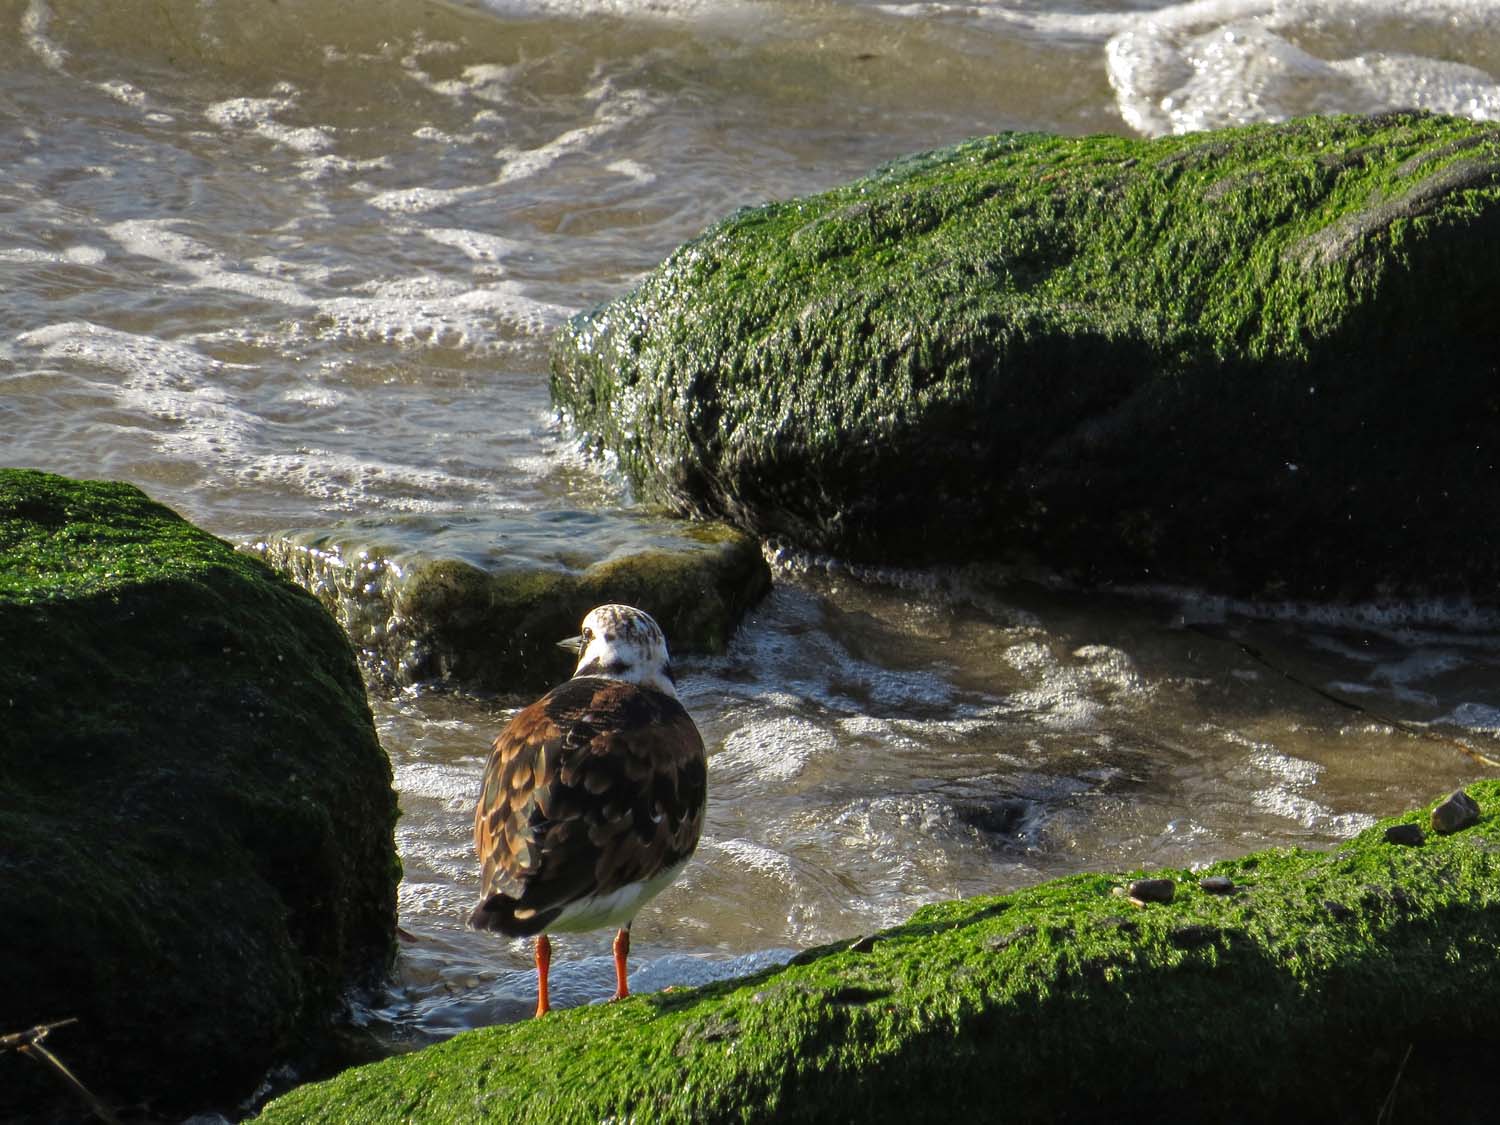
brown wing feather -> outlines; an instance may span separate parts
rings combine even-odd
[[[701,736],[680,703],[669,695],[612,680],[577,677],[517,714],[494,741],[475,815],[474,841],[482,866],[480,903],[469,924],[517,935],[540,933],[569,903],[643,880],[689,857],[701,832],[706,786],[706,763]]]

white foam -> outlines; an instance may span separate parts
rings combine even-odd
[[[486,190],[493,185],[486,184],[456,189],[440,189],[425,187],[395,189],[376,193],[367,200],[370,206],[388,212],[406,214],[420,214],[448,206],[465,198]]]
[[[1200,0],[1141,14],[1113,33],[1105,49],[1109,78],[1125,121],[1143,134],[1181,133],[1258,121],[1274,121],[1309,113],[1362,112],[1396,108],[1419,108],[1489,120],[1500,118],[1500,82],[1484,69],[1456,61],[1477,43],[1500,41],[1500,12],[1475,0],[1368,0],[1358,5],[1360,20],[1349,19],[1349,5],[1338,0]],[[1298,44],[1303,32],[1325,32],[1336,27],[1337,37],[1318,37],[1326,56]],[[1418,29],[1429,54],[1410,54],[1408,44]]]
[[[38,349],[43,358],[64,359],[109,371],[118,378],[95,386],[113,395],[123,410],[174,423],[174,427],[155,435],[162,451],[210,465],[255,443],[263,422],[234,404],[217,379],[230,370],[250,370],[242,365],[225,364],[187,346],[84,322],[66,322],[21,334],[17,343]]]
[[[1150,686],[1140,677],[1130,656],[1122,650],[1104,645],[1085,645],[1073,651],[1074,663],[1063,663],[1042,643],[1028,641],[1009,646],[1004,652],[1005,661],[1028,677],[1032,684],[1011,693],[1010,702],[1044,727],[1055,730],[1082,730],[1095,724],[1106,709],[1122,705],[1134,705],[1150,694]]]
[[[786,855],[765,846],[743,838],[725,839],[703,839],[699,851],[717,852],[742,870],[789,885],[793,882],[794,874],[792,862]]]
[[[593,123],[565,131],[546,144],[527,150],[508,148],[498,151],[495,156],[505,163],[495,184],[510,183],[539,174],[567,156],[591,150],[599,140],[649,116],[653,110],[653,104],[643,91],[630,88],[620,89],[606,79],[588,92],[588,97],[597,103]]]
[[[102,248],[84,245],[76,245],[61,251],[48,251],[22,247],[0,249],[0,262],[6,262],[30,264],[53,264],[96,265],[104,261],[108,255]]]
[[[220,101],[208,107],[204,112],[209,121],[225,130],[236,129],[250,131],[273,143],[304,153],[321,153],[333,147],[333,138],[326,129],[313,126],[289,126],[276,120],[275,115],[294,107],[296,101],[289,97],[262,98],[240,97]]]
[[[533,17],[540,15],[580,19],[592,18],[604,15],[631,20],[684,21],[709,17],[717,21],[733,15],[743,5],[724,0],[482,0],[483,7],[504,16]],[[751,10],[764,16],[762,9],[756,7]]]
[[[266,274],[280,271],[281,264],[268,259],[257,259],[250,270],[242,268],[208,245],[177,230],[185,221],[174,219],[138,219],[119,222],[105,227],[106,233],[130,253],[172,266],[192,279],[193,286],[235,293],[274,303],[296,306],[312,305],[314,301],[296,285]]]
[[[428,238],[435,242],[458,250],[471,260],[478,262],[497,263],[508,257],[527,251],[527,244],[519,241],[477,231],[458,228],[426,228],[421,231]]]
[[[886,12],[907,17],[965,19],[1008,36],[1102,44],[1105,65],[1121,117],[1134,129],[1148,135],[1186,132],[1319,112],[1366,112],[1396,108],[1421,108],[1487,120],[1500,119],[1500,81],[1478,65],[1460,60],[1493,58],[1500,41],[1500,7],[1486,0],[1197,0],[1142,10],[1094,12],[1035,10],[993,0],[879,5]],[[1414,41],[1420,41],[1425,54],[1411,53]],[[1316,54],[1307,42],[1316,42],[1326,54]]]
[[[745,772],[762,781],[784,782],[796,778],[816,757],[837,752],[837,742],[831,732],[805,719],[793,716],[778,716],[769,720],[752,720],[737,727],[726,740],[721,751],[714,756],[712,764],[715,771]]]
[[[543,339],[576,312],[575,308],[539,301],[525,295],[518,283],[505,281],[477,287],[453,280],[422,276],[374,283],[370,296],[339,297],[321,303],[312,329],[320,338],[377,341],[406,346],[432,346],[488,353],[511,347],[515,338]]]
[[[49,69],[61,72],[65,67],[70,54],[47,35],[53,12],[44,0],[29,0],[26,10],[21,16],[20,25],[22,40],[28,49]]]
[[[391,213],[420,214],[452,205],[473,196],[489,194],[502,187],[543,174],[568,157],[590,154],[601,148],[600,142],[655,112],[655,103],[642,89],[620,88],[606,78],[587,91],[585,97],[594,103],[592,121],[566,130],[544,143],[531,148],[508,146],[495,151],[494,158],[501,164],[497,174],[486,182],[446,188],[423,186],[386,190],[370,195],[369,205]],[[637,164],[615,160],[606,167],[641,183],[649,183],[655,178]],[[447,83],[433,85],[440,92],[455,95],[473,93],[473,85],[465,80],[454,85]]]
[[[389,157],[384,156],[365,159],[351,159],[329,153],[325,153],[298,160],[299,178],[307,182],[316,183],[339,177],[350,177],[374,171],[388,170],[394,167]]]

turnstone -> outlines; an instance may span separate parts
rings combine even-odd
[[[469,918],[470,927],[535,938],[539,1017],[549,1011],[548,984],[551,949],[547,934],[618,927],[613,946],[617,983],[615,1000],[628,996],[626,963],[631,922],[641,907],[676,878],[697,846],[707,794],[705,749],[697,728],[677,698],[664,634],[648,614],[630,606],[613,604],[596,607],[584,618],[581,635],[558,643],[580,654],[573,677],[515,715],[494,741],[475,815],[474,838],[481,865],[481,900]]]

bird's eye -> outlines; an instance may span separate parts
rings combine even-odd
[[[588,643],[593,639],[593,634],[592,630],[588,628],[584,628],[582,631],[582,639],[586,645]]]

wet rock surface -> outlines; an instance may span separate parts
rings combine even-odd
[[[1373,1119],[1383,1110],[1419,1118],[1435,1103],[1487,1112],[1493,1079],[1476,1052],[1452,1052],[1454,1020],[1476,1044],[1500,1036],[1500,977],[1484,969],[1500,952],[1500,852],[1496,817],[1483,814],[1472,832],[1432,838],[1424,848],[1390,848],[1382,822],[1328,854],[1277,847],[1216,864],[1202,877],[1230,879],[1247,894],[1188,894],[1121,916],[1118,877],[1078,874],[1001,896],[966,899],[926,907],[873,943],[841,941],[806,951],[783,968],[715,985],[553,1013],[544,1021],[484,1029],[290,1093],[266,1107],[265,1125],[464,1118],[480,1104],[489,1120],[601,1120],[643,1111],[662,1121],[903,1121],[995,1116],[994,1074],[1004,1072],[1006,1120],[1118,1121],[1121,1090],[1129,1090],[1131,1121]],[[1393,1095],[1390,1027],[1401,1027],[1414,1048]],[[1482,804],[1500,800],[1500,781],[1472,785]],[[1171,883],[1193,877],[1176,871],[1153,877]]]
[[[1315,118],[1152,141],[1005,134],[906,159],[832,192],[742,211],[680,248],[634,292],[569,324],[554,344],[552,396],[576,429],[618,461],[642,493],[684,511],[715,514],[758,535],[859,561],[1034,561],[1082,579],[1196,583],[1242,592],[1331,597],[1462,592],[1493,601],[1500,557],[1467,549],[1472,526],[1500,518],[1500,488],[1487,460],[1495,346],[1483,309],[1500,280],[1500,129],[1467,121],[1393,112],[1372,118]]]
[[[333,620],[305,592],[126,485],[0,469],[0,951],[6,970],[0,996],[0,1034],[71,1017],[46,1044],[106,1106],[145,1106],[157,1121],[212,1105],[232,1110],[279,1064],[306,1065],[325,1049],[348,987],[380,980],[394,955],[397,867],[393,838],[396,809],[389,762],[378,743],[353,653]],[[79,1120],[83,1103],[48,1069],[11,1053],[0,1057],[0,1119]]]
[[[527,693],[549,687],[571,674],[573,662],[556,643],[575,634],[587,610],[609,601],[635,605],[652,614],[663,628],[673,654],[722,651],[746,611],[770,588],[769,569],[755,540],[720,524],[690,522],[626,512],[560,510],[521,516],[365,519],[326,529],[279,534],[248,548],[315,595],[341,623],[363,655],[372,682],[390,687],[437,680],[484,691]]]

